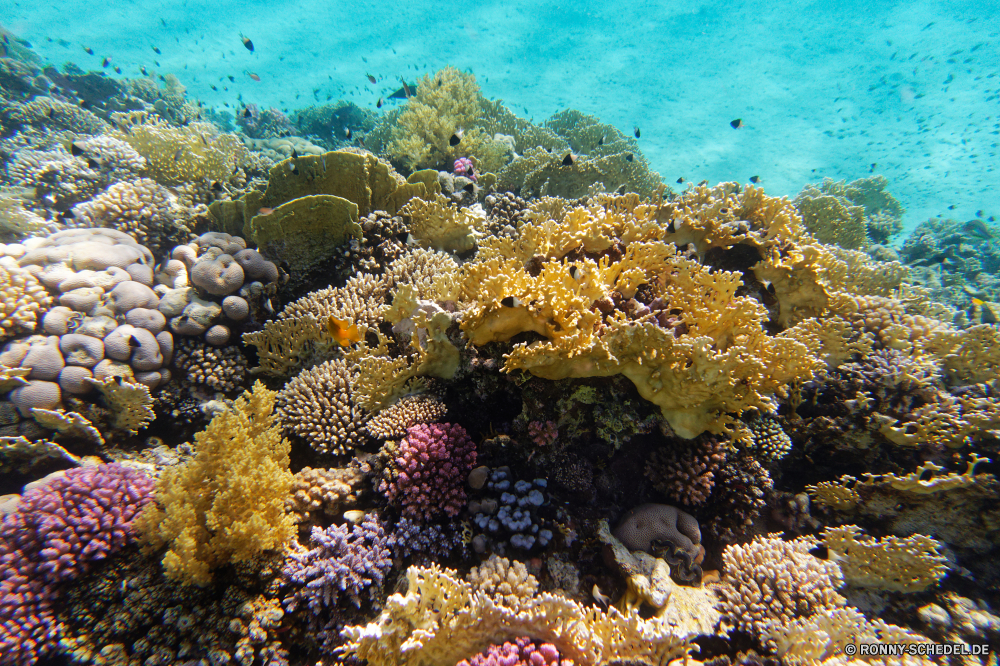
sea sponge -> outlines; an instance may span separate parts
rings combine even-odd
[[[293,479],[288,467],[289,442],[281,437],[274,410],[276,395],[257,380],[252,389],[235,401],[233,408],[215,416],[206,429],[196,435],[195,456],[184,464],[165,470],[159,480],[155,505],[150,505],[136,521],[136,529],[147,546],[153,549],[169,546],[163,562],[166,573],[171,579],[206,586],[212,579],[212,569],[226,563],[244,561],[263,551],[278,548],[294,536],[294,522],[285,512],[285,501],[291,489]]]

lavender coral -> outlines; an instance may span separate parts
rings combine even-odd
[[[458,662],[457,666],[558,666],[562,664],[573,664],[570,660],[560,660],[560,654],[556,646],[549,643],[536,644],[528,637],[519,637],[513,642],[507,641],[500,645],[491,645],[485,650],[469,659]]]
[[[380,588],[385,575],[392,566],[392,554],[381,522],[375,514],[368,514],[361,523],[349,529],[347,525],[336,525],[323,529],[314,526],[310,535],[313,548],[291,555],[283,570],[292,582],[301,586],[295,593],[285,599],[286,610],[294,611],[303,603],[316,617],[339,602],[342,593],[346,593],[356,607],[361,607],[361,594],[367,590],[371,599]]]
[[[407,429],[407,435],[395,450],[392,462],[393,478],[383,480],[379,488],[391,502],[401,505],[404,516],[429,521],[443,512],[449,516],[457,516],[466,499],[464,485],[466,477],[476,463],[476,447],[461,425],[445,423],[413,426]]]
[[[52,605],[58,594],[57,584],[85,572],[93,562],[101,560],[126,545],[131,536],[133,519],[150,500],[155,482],[143,473],[116,463],[75,469],[25,493],[15,511],[4,515],[0,525],[0,653],[12,659],[3,663],[22,664],[33,663],[53,648],[58,631]]]

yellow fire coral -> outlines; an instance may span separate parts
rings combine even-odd
[[[672,660],[686,657],[693,647],[687,640],[675,634],[665,619],[641,619],[636,612],[624,614],[613,608],[606,613],[563,597],[547,593],[531,596],[506,597],[499,600],[463,581],[452,571],[434,565],[428,568],[410,567],[407,573],[407,592],[390,595],[381,615],[368,625],[348,626],[342,631],[347,640],[341,652],[367,661],[372,666],[435,666],[455,663],[476,654],[491,644],[526,635],[555,645],[563,656],[579,666],[598,666],[619,661],[660,666]]]
[[[939,542],[928,536],[917,534],[907,537],[886,536],[880,539],[862,535],[862,529],[856,525],[845,525],[838,527],[829,527],[824,530],[821,540],[835,555],[848,585],[911,593],[925,590],[939,582],[947,573],[947,560],[941,551]]]
[[[179,466],[166,469],[160,478],[155,503],[149,505],[137,520],[136,529],[147,546],[155,549],[168,546],[163,562],[167,576],[185,583],[205,585],[211,581],[213,568],[227,563],[243,561],[263,551],[280,547],[294,535],[294,522],[285,512],[285,502],[291,491],[293,476],[289,470],[289,442],[281,437],[274,412],[276,394],[258,381],[236,401],[232,409],[216,416],[203,432],[197,433],[195,458]]]
[[[768,335],[763,328],[768,313],[758,301],[735,295],[742,283],[739,273],[713,272],[694,261],[677,256],[673,245],[659,239],[667,233],[657,221],[656,208],[634,196],[596,197],[589,205],[561,211],[558,219],[541,214],[519,228],[519,238],[485,238],[476,259],[463,265],[457,275],[441,276],[443,294],[449,290],[463,308],[462,327],[472,344],[481,345],[530,332],[546,340],[518,343],[507,357],[505,371],[524,370],[546,379],[624,375],[634,383],[642,396],[660,407],[663,415],[680,437],[693,437],[705,431],[732,433],[732,414],[751,408],[771,409],[770,395],[781,391],[788,382],[809,378],[820,362],[801,341]],[[634,298],[641,287],[643,301]]]
[[[219,134],[214,125],[207,123],[192,123],[184,127],[174,127],[154,116],[134,114],[113,114],[112,118],[118,129],[111,135],[127,143],[147,160],[147,172],[151,178],[164,185],[177,185],[191,181],[227,181],[236,167],[240,166],[246,158],[246,148],[235,134]]]
[[[409,220],[410,233],[422,246],[445,251],[461,253],[470,250],[475,246],[477,238],[483,233],[486,217],[484,212],[477,213],[467,208],[460,209],[449,205],[449,200],[437,193],[432,201],[414,197],[399,213]]]

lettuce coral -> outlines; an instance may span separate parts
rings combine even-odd
[[[167,575],[182,582],[205,585],[212,581],[212,569],[227,563],[244,561],[263,551],[280,547],[294,535],[294,522],[285,512],[285,502],[291,491],[293,477],[289,470],[289,442],[281,437],[274,410],[276,395],[257,380],[252,389],[236,400],[232,409],[218,414],[204,430],[196,435],[195,456],[183,465],[164,470],[157,487],[156,504],[148,507],[138,519],[136,527],[146,545],[154,549],[169,546],[162,561]]]

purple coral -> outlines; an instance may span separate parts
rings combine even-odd
[[[70,470],[63,475],[24,493],[15,511],[5,515],[0,522],[0,654],[4,655],[4,664],[30,664],[53,648],[58,632],[52,605],[58,594],[57,584],[86,571],[93,562],[103,559],[124,546],[130,538],[133,519],[152,498],[155,480],[136,470],[116,463]]]
[[[530,437],[537,446],[548,446],[554,444],[558,439],[558,425],[549,419],[548,421],[530,421],[528,428],[528,432]]]
[[[341,593],[346,593],[357,608],[361,606],[361,593],[367,590],[370,598],[380,589],[384,576],[392,568],[392,553],[382,525],[376,514],[368,514],[361,523],[350,528],[346,525],[335,525],[324,529],[312,527],[311,543],[314,547],[307,551],[290,555],[282,572],[293,582],[301,586],[292,596],[285,598],[286,609],[291,612],[304,602],[315,618],[339,601]]]
[[[476,447],[461,425],[446,424],[418,424],[407,429],[407,436],[401,442],[393,460],[395,477],[390,480],[383,480],[379,488],[390,501],[401,505],[403,516],[429,521],[443,513],[453,517],[460,512],[466,500],[465,481],[476,462]]]
[[[572,660],[560,660],[560,654],[556,646],[548,643],[535,644],[530,637],[519,637],[513,642],[505,642],[501,645],[491,645],[485,650],[467,660],[460,661],[456,666],[549,666],[572,665]]]
[[[473,181],[477,181],[477,174],[476,174],[473,162],[468,157],[462,157],[455,160],[453,167],[453,171],[456,176],[464,176]]]

